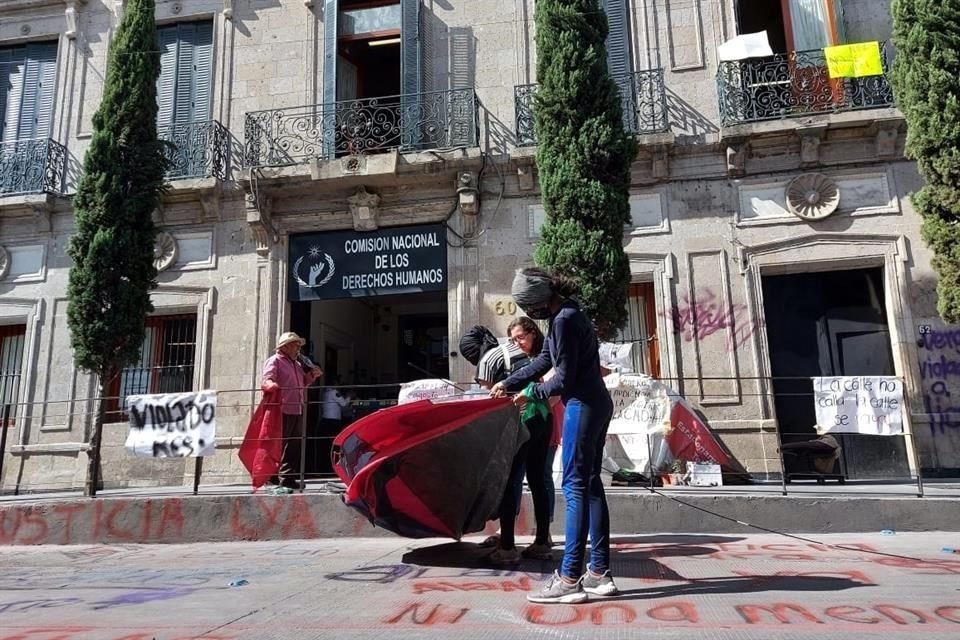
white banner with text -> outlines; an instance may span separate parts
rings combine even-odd
[[[813,377],[815,409],[819,433],[857,433],[867,435],[902,435],[903,382],[899,379],[891,376],[849,376],[845,377]]]
[[[130,426],[126,446],[128,452],[136,456],[159,458],[168,457],[202,457],[213,455],[215,450],[217,391],[207,391],[127,396],[126,400]]]

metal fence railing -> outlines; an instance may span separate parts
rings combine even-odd
[[[895,437],[815,432],[813,423],[802,427],[803,419],[781,419],[779,428],[768,423],[755,429],[725,429],[719,419],[711,429],[722,446],[743,462],[750,477],[739,484],[705,488],[688,486],[677,479],[685,469],[653,463],[634,468],[632,487],[673,491],[729,491],[739,493],[809,493],[811,489],[841,495],[871,493],[924,495],[924,486],[914,433],[910,427],[910,398],[902,397],[904,431]],[[102,429],[101,479],[103,491],[137,490],[140,494],[170,491],[227,491],[241,493],[250,491],[250,478],[236,454],[262,396],[259,388],[217,390],[216,411],[217,447],[214,455],[206,458],[133,458],[124,445],[131,430],[132,416],[114,411]],[[95,397],[52,402],[8,402],[1,407],[0,424],[7,427],[0,436],[0,494],[75,494],[82,491],[86,438],[93,423],[98,403]],[[294,491],[317,490],[336,478],[331,465],[331,446],[336,436],[350,424],[380,409],[398,404],[399,384],[382,384],[309,388],[297,431],[275,436],[293,447],[294,467],[289,484]],[[695,398],[707,383],[738,384],[742,403],[756,406],[757,397],[778,412],[815,403],[816,396],[810,378],[738,378],[659,380],[672,389],[690,395],[689,403],[708,427],[711,421],[697,407]],[[36,466],[51,425],[67,425],[74,438],[56,438],[57,472]],[[63,469],[64,440],[76,440],[76,467]],[[647,460],[657,460],[655,438],[646,436]],[[107,398],[106,406],[120,407],[120,397]]]
[[[721,118],[725,126],[813,114],[886,107],[894,105],[894,94],[887,77],[890,68],[887,42],[880,45],[884,74],[858,78],[830,78],[824,50],[793,51],[762,58],[719,63],[717,78]]]
[[[246,113],[245,122],[245,165],[249,167],[286,166],[304,163],[316,158],[327,160],[345,156],[362,156],[396,149],[406,152],[477,146],[479,133],[478,101],[472,88],[451,90],[345,101]]]
[[[0,196],[48,193],[63,194],[67,167],[67,152],[65,146],[49,138],[37,138],[35,139],[20,139],[0,143]]]
[[[627,132],[640,135],[668,132],[670,126],[663,69],[658,68],[617,75],[612,78],[619,92],[623,116],[624,128]],[[534,112],[539,84],[515,85],[514,92],[515,114],[515,132],[518,146],[532,146],[537,144]]]

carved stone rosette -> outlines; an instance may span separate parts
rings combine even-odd
[[[178,250],[176,239],[169,232],[161,232],[157,234],[154,250],[154,264],[157,270],[161,272],[173,265],[177,258]]]
[[[795,178],[788,183],[785,192],[786,204],[791,213],[805,220],[820,220],[827,217],[836,211],[839,205],[840,197],[839,189],[836,183],[825,175],[817,173],[806,173]]]

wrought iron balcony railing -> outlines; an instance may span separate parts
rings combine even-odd
[[[365,155],[397,149],[403,152],[447,148],[476,146],[478,142],[478,105],[473,88],[447,91],[346,101],[336,103],[247,113],[245,124],[245,161],[248,166],[281,166],[303,163],[312,158],[329,159],[349,155]]]
[[[612,77],[620,91],[625,130],[635,134],[651,134],[669,131],[669,123],[663,69],[652,69]],[[531,146],[537,144],[534,122],[534,106],[538,85],[533,84],[515,86],[516,137],[518,146]]]
[[[199,121],[190,123],[166,125],[158,128],[158,138],[167,142],[166,155],[170,164],[167,175],[167,179],[202,178],[214,177],[223,180],[228,179],[230,155],[230,139],[228,131],[218,121]]]
[[[64,146],[48,138],[16,140],[0,144],[0,196],[47,193],[62,194],[65,180],[67,152]]]
[[[764,58],[720,63],[717,75],[721,117],[724,126],[814,114],[886,107],[894,105],[894,95],[886,75],[889,69],[886,43],[881,43],[884,74],[870,77],[830,79],[823,50],[796,51]]]

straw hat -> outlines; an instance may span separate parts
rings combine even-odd
[[[306,341],[294,332],[284,332],[279,338],[276,346],[276,350],[288,344],[295,342],[299,343],[301,346],[305,344]]]

